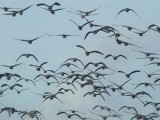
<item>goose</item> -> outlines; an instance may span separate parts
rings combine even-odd
[[[24,63],[17,63],[19,64],[9,65],[0,65],[0,66],[7,67],[10,69],[14,69],[13,68],[22,64]]]
[[[85,25],[86,27],[86,25],[91,23],[92,22],[94,21],[88,21],[82,25],[81,26],[77,24],[77,23],[70,19],[68,20],[75,24],[78,28],[78,30],[82,30]]]
[[[123,8],[125,9],[120,10],[116,16],[115,18],[117,18],[119,14],[123,12],[127,12],[131,11],[135,13],[138,17],[140,17],[137,12],[136,13],[133,9],[127,8]]]
[[[45,33],[44,35],[30,39],[18,39],[13,37],[11,38],[17,40],[21,41],[29,43],[27,44],[32,44],[33,42],[34,41],[35,41],[41,38],[42,37],[43,37],[47,34]]]
[[[39,62],[37,58],[36,59],[35,55],[28,53],[24,54],[22,54],[17,58],[16,62],[23,56],[27,58],[32,57],[38,62]]]
[[[84,47],[80,45],[75,45],[80,48],[81,48],[85,51],[85,55],[88,56],[92,53],[96,53],[99,54],[104,55],[102,52],[94,50],[95,51],[87,51]]]
[[[57,2],[55,2],[51,5],[47,5],[46,3],[40,3],[35,6],[45,6],[49,9],[47,10],[52,10],[53,6],[57,5],[55,6],[61,6],[61,4]]]

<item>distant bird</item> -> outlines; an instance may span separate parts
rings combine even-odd
[[[44,101],[43,102],[47,100],[48,99],[52,100],[55,99],[56,99],[62,103],[64,103],[56,96],[59,94],[65,94],[62,92],[56,92],[55,94],[48,92],[43,93],[46,95],[47,95],[44,99]]]
[[[11,86],[7,84],[2,84],[1,87],[6,87],[7,86],[10,90],[14,90],[12,89],[17,86],[20,87],[24,87],[20,84],[15,84]]]
[[[87,32],[84,38],[84,41],[86,39],[88,35],[92,33],[93,34],[95,35],[96,34],[100,31],[101,31],[101,29],[97,29],[92,31]]]
[[[60,112],[56,114],[58,115],[62,114],[66,114],[67,116],[67,118],[71,118],[73,116],[77,116],[81,117],[79,115],[75,113],[69,114],[67,112],[63,111]]]
[[[10,80],[13,76],[15,78],[16,77],[21,78],[21,76],[17,74],[14,74],[6,72],[2,74],[0,74],[0,80],[2,77],[6,77],[7,80]]]
[[[48,8],[42,8],[45,10],[49,11],[52,15],[55,14],[56,11],[58,11],[66,9],[67,8],[62,8],[49,10]]]
[[[141,47],[140,47],[131,43],[124,41],[121,40],[117,38],[116,41],[118,45],[123,44],[125,45],[123,46],[127,46],[129,45],[139,48],[143,48]]]
[[[148,60],[152,61],[156,59],[160,59],[160,57],[154,57],[146,56],[148,57],[138,58],[135,59],[150,59]]]
[[[22,64],[24,63],[17,63],[19,64],[11,65],[0,65],[0,66],[7,67],[10,69],[14,69],[13,68]]]
[[[85,19],[88,23],[89,21],[89,26],[92,28],[93,27],[101,27],[101,25],[97,25],[92,23],[92,21],[90,21],[86,18]]]
[[[109,54],[105,56],[105,59],[109,57],[113,57],[114,60],[117,60],[118,57],[121,57],[127,59],[127,57],[124,57],[126,56],[119,54],[121,55],[114,56],[110,54]]]
[[[79,59],[77,58],[69,58],[63,63],[65,63],[70,60],[74,62],[78,61],[84,66],[83,62]]]
[[[69,82],[63,82],[59,83],[57,87],[62,84],[72,85],[77,91],[77,88],[76,87],[73,83]]]
[[[129,73],[128,74],[122,71],[117,71],[120,73],[121,73],[125,74],[127,78],[131,78],[130,77],[133,73],[142,72],[139,70],[135,70]]]
[[[74,94],[76,94],[72,91],[74,90],[69,89],[61,88],[57,91],[62,91],[63,90],[65,92],[69,92],[69,91],[73,93]]]
[[[121,26],[127,28],[127,30],[131,31],[132,30],[142,31],[137,29],[137,28],[125,25],[112,25],[115,26]]]
[[[149,57],[151,55],[160,55],[160,54],[149,52],[142,51],[133,49],[131,49],[131,50],[139,52],[144,54],[145,55],[147,56],[145,57]]]
[[[135,89],[140,86],[143,85],[146,87],[150,86],[151,87],[155,90],[155,89],[151,83],[143,82],[145,83],[140,83],[133,89]]]
[[[34,79],[35,80],[40,77],[42,76],[42,78],[45,77],[43,78],[48,79],[52,77],[53,78],[59,83],[59,82],[55,75],[50,74],[44,75],[46,74],[41,74],[37,75]]]
[[[67,12],[73,13],[79,15],[82,19],[87,17],[88,16],[95,15],[99,15],[97,14],[92,13],[100,8],[100,7],[97,8],[90,11],[84,11],[73,9],[71,10],[74,10],[78,12],[79,13],[69,11]]]
[[[79,35],[74,35],[64,34],[60,34],[58,35],[47,35],[50,36],[62,36],[60,37],[65,38],[69,36],[81,36]]]
[[[61,6],[61,4],[57,2],[55,2],[51,5],[48,5],[44,3],[40,3],[35,6],[46,6],[48,10],[52,10],[53,6],[57,5],[55,6]]]
[[[35,67],[37,71],[40,71],[43,65],[47,64],[49,62],[44,62],[39,65],[40,66],[31,64],[28,66],[32,66]]]
[[[125,38],[129,39],[131,38],[127,37],[120,33],[117,33],[113,32],[113,34],[107,37],[111,37],[114,36],[115,38],[115,39],[120,37],[123,36]]]
[[[120,90],[125,89],[122,87],[132,79],[130,79],[128,80],[121,85],[119,85],[109,80],[110,82],[117,86],[117,88],[114,88]]]
[[[36,59],[35,55],[28,53],[24,54],[23,54],[18,57],[16,61],[16,62],[23,56],[27,58],[32,57],[38,62],[39,62],[37,58]]]
[[[15,87],[15,89],[17,93],[18,94],[19,94],[23,91],[30,89],[28,88],[24,88],[26,89],[17,90]]]
[[[0,9],[3,9],[5,11],[9,11],[11,9],[19,9],[21,8],[17,8],[5,7],[0,7]]]
[[[23,15],[23,12],[27,10],[28,9],[34,5],[31,5],[23,9],[21,9],[17,11],[13,10],[15,11],[8,11],[14,14],[15,12],[15,14],[20,13],[18,14]],[[7,15],[6,13],[5,15]],[[8,13],[8,15],[9,15],[9,14]]]
[[[14,39],[26,42],[29,44],[32,44],[33,42],[33,41],[37,40],[42,37],[46,35],[45,33],[44,35],[31,39],[23,39],[11,38]]]
[[[142,37],[143,35],[149,31],[150,30],[145,30],[147,31],[142,31],[140,32],[132,31]]]
[[[21,78],[16,81],[19,82],[23,80],[26,82],[32,82],[34,86],[35,85],[36,86],[35,82],[33,80],[25,78]]]
[[[72,9],[74,10],[83,14],[84,14],[85,17],[88,16],[93,12],[94,12],[100,8],[101,6],[97,8],[89,11],[84,11]]]
[[[138,113],[138,112],[135,107],[126,106],[122,106],[119,110],[119,111],[125,108],[127,108],[129,110],[134,110],[134,112]]]
[[[152,62],[148,64],[143,65],[146,66],[151,65],[156,64],[154,65],[160,66],[160,62]]]
[[[78,30],[82,30],[84,26],[85,26],[90,23],[94,21],[88,21],[82,25],[81,26],[77,24],[77,23],[72,20],[69,19],[71,22],[75,24],[78,28]]]
[[[150,24],[152,25],[148,26],[149,31],[150,29],[155,31],[159,33],[160,33],[160,27],[154,24]],[[153,29],[153,27],[154,27],[154,28]]]
[[[138,17],[141,17],[137,14],[139,13],[136,13],[133,9],[127,8],[123,8],[125,9],[120,10],[115,18],[117,18],[119,14],[123,12],[127,12],[131,11],[135,13]]]
[[[80,45],[75,45],[80,48],[81,48],[85,51],[85,55],[88,56],[92,53],[96,53],[99,54],[104,55],[102,52],[94,50],[95,51],[87,51],[84,47]]]

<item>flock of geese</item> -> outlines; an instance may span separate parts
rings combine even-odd
[[[32,93],[40,99],[44,103],[47,101],[51,101],[55,102],[56,100],[62,105],[66,104],[61,96],[65,96],[65,94],[73,94],[73,98],[77,91],[89,90],[82,97],[84,100],[87,97],[92,97],[92,99],[102,100],[107,103],[106,98],[111,98],[113,95],[115,99],[123,98],[125,99],[129,97],[135,101],[135,105],[131,104],[121,104],[121,108],[113,109],[111,107],[105,106],[99,104],[91,106],[93,108],[88,108],[88,113],[82,111],[69,109],[67,110],[60,110],[56,113],[55,113],[58,117],[62,116],[67,119],[94,120],[126,120],[125,116],[128,116],[127,120],[160,120],[160,101],[156,101],[155,97],[146,90],[153,90],[156,94],[158,84],[160,83],[160,74],[158,69],[151,73],[149,73],[144,69],[148,66],[156,67],[160,66],[159,57],[160,53],[154,53],[149,51],[145,51],[142,49],[146,46],[140,46],[127,41],[128,39],[132,39],[121,33],[117,28],[126,28],[130,32],[142,38],[147,32],[152,31],[156,34],[160,34],[160,27],[154,24],[148,25],[146,30],[141,30],[137,28],[131,26],[123,25],[105,25],[94,24],[94,20],[89,20],[89,17],[95,15],[95,16],[99,15],[95,12],[102,8],[101,6],[89,11],[84,11],[75,9],[65,8],[61,8],[61,3],[57,2],[53,2],[53,4],[41,3],[31,5],[24,8],[20,8],[0,7],[5,12],[1,15],[7,16],[16,17],[18,14],[22,16],[34,6],[38,7],[52,14],[59,11],[63,10],[67,10],[68,14],[74,14],[80,17],[80,21],[86,21],[80,26],[78,22],[71,19],[67,19],[77,27],[79,31],[83,30],[85,26],[89,26],[90,28],[94,28],[94,30],[92,29],[85,34],[83,39],[86,40],[90,37],[91,34],[96,35],[101,32],[114,40],[117,45],[123,45],[128,48],[126,51],[130,49],[133,53],[144,56],[142,57],[135,57],[134,60],[149,60],[150,63],[142,65],[142,68],[128,71],[122,70],[117,70],[117,68],[113,68],[106,62],[102,62],[105,61],[112,60],[113,64],[117,61],[129,61],[128,56],[123,54],[115,54],[117,55],[111,53],[107,54],[105,52],[97,50],[92,50],[79,44],[74,46],[82,56],[85,55],[86,59],[91,61],[87,63],[81,60],[81,56],[78,58],[74,56],[67,59],[56,69],[53,69],[52,66],[47,70],[45,66],[50,63],[48,61],[40,62],[39,58],[35,55],[31,53],[22,53],[14,60],[16,64],[8,65],[1,63],[0,67],[7,68],[12,72],[6,72],[0,73],[0,80],[5,82],[2,84],[0,84],[0,96],[4,98],[9,95],[9,91],[15,91],[19,94],[23,94],[23,92],[27,91],[31,88],[25,88],[26,84],[32,84],[36,89],[38,82],[45,82],[48,87],[57,87],[57,91],[46,91],[43,93]],[[14,113],[22,120],[28,119],[32,120],[45,120],[45,116],[43,115],[43,111],[34,109],[29,111],[24,109],[19,110],[14,106],[7,106],[6,107],[7,103],[1,103],[0,114],[7,113],[10,118]],[[17,73],[13,73],[15,69],[26,64],[28,59],[31,59],[38,64],[29,63],[28,65],[31,69],[35,69],[37,73],[33,79],[26,78],[21,75]],[[11,37],[12,40],[17,40],[20,42],[27,43],[30,45],[34,42],[44,37],[51,36],[59,36],[65,39],[67,37],[73,36],[77,37],[81,35],[75,34],[63,34],[51,35],[46,33],[42,35],[31,39]],[[124,8],[115,15],[115,19],[126,11],[126,16],[131,12],[140,20],[140,15],[134,10],[130,8]],[[146,110],[151,107],[155,110],[147,114],[144,114],[143,111],[137,108],[136,103],[137,103],[141,106],[145,107]],[[113,79],[107,79],[112,76],[117,75],[124,78],[124,82],[120,84]],[[143,76],[146,75],[146,80],[139,81],[139,83],[134,83],[134,76],[138,75]],[[89,59],[93,54],[99,58],[99,62],[95,62],[94,59]],[[11,84],[7,81],[13,81],[15,84]],[[143,86],[143,90],[138,89]],[[92,116],[88,117],[89,112]],[[147,78],[150,79],[148,83]],[[20,62],[24,60],[26,62]],[[105,111],[105,114],[102,112]]]

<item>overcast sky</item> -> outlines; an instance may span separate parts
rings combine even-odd
[[[0,74],[7,72],[15,73],[32,80],[39,74],[43,74],[43,71],[38,72],[34,67],[30,67],[29,64],[39,65],[43,62],[49,62],[43,67],[46,69],[56,70],[65,60],[71,57],[75,57],[81,59],[85,65],[89,62],[103,62],[108,66],[112,68],[116,71],[121,70],[128,73],[134,70],[143,70],[149,73],[160,69],[156,65],[142,66],[151,62],[147,59],[135,59],[138,58],[145,57],[142,53],[130,50],[132,49],[150,52],[160,53],[159,43],[160,33],[150,30],[141,37],[133,32],[129,31],[125,28],[120,26],[112,26],[122,34],[132,39],[127,39],[121,36],[120,39],[142,47],[142,48],[131,46],[118,45],[113,37],[108,39],[109,34],[101,32],[95,35],[89,34],[86,40],[83,39],[87,32],[97,29],[96,27],[91,28],[87,25],[80,31],[75,24],[68,20],[70,19],[81,25],[87,21],[85,19],[81,19],[79,15],[67,11],[76,12],[75,10],[90,11],[94,9],[99,8],[93,13],[98,14],[87,17],[87,19],[92,20],[94,24],[103,25],[125,25],[132,26],[143,31],[147,30],[149,25],[154,24],[160,26],[160,1],[158,0],[91,0],[85,1],[87,0],[61,0],[57,1],[62,5],[54,8],[66,8],[63,10],[58,11],[53,15],[46,10],[36,6],[36,4],[45,2],[41,0],[28,1],[26,0],[21,1],[17,0],[1,0],[0,7],[24,8],[33,5],[32,7],[25,11],[22,16],[18,14],[14,17],[7,15],[2,15],[6,13],[0,8],[0,55],[1,53],[0,61],[0,65],[11,65],[19,63],[23,63],[22,65],[18,66],[13,70],[0,66]],[[76,82],[77,91],[71,86],[63,85],[57,86],[57,84],[52,84],[51,86],[47,86],[43,79],[36,83],[36,86],[30,83],[22,82],[23,88],[30,88],[18,95],[15,90],[7,90],[4,94],[4,96],[0,98],[0,103],[3,104],[0,108],[7,107],[13,107],[19,110],[24,110],[28,111],[35,110],[41,111],[45,119],[46,120],[50,120],[57,119],[55,120],[69,119],[64,115],[55,115],[61,110],[65,110],[74,109],[88,114],[82,115],[83,116],[96,119],[101,119],[100,117],[89,112],[95,105],[103,105],[113,109],[122,115],[123,120],[129,119],[134,115],[127,114],[122,111],[117,110],[124,105],[128,105],[136,107],[139,113],[144,114],[144,115],[156,111],[152,106],[143,107],[142,103],[136,99],[134,100],[129,97],[122,97],[117,93],[112,93],[111,89],[110,92],[111,96],[104,94],[105,101],[100,97],[93,97],[92,95],[84,97],[82,96],[87,92],[92,91],[92,87],[88,86],[81,89]],[[43,98],[39,95],[33,94],[36,93],[42,94],[46,92],[56,93],[61,87],[70,88],[75,91],[75,96],[71,93],[67,93],[58,96],[63,102],[63,104],[56,99],[43,102]],[[160,76],[155,76],[152,78],[148,78],[144,72],[138,73],[132,76],[132,80],[124,87],[132,92],[135,86],[132,84],[138,84],[141,82],[146,82],[153,83],[154,79]],[[102,81],[105,85],[112,84],[107,80],[110,80],[120,85],[128,80],[123,74],[115,72],[115,74],[106,76]],[[159,94],[160,90],[158,85],[155,85],[156,92],[151,88],[141,87],[135,90],[135,92],[143,90],[151,94],[154,100],[147,97],[141,97],[145,100],[159,102],[160,100]],[[78,35],[80,36],[73,36],[65,38],[65,39],[59,36],[44,36],[30,44],[17,40],[11,38],[30,39],[46,34],[53,35],[63,34]],[[101,51],[105,55],[93,54],[89,56],[85,56],[84,51],[80,48],[76,47],[76,45],[82,45],[88,50],[96,50]],[[20,117],[16,114],[9,117],[7,112],[5,111],[0,114],[0,119],[5,120],[20,120]],[[111,54],[115,55],[122,54],[127,56],[128,60],[121,58],[116,61],[110,58],[104,59],[106,54]],[[25,57],[21,57],[16,63],[16,60],[20,55],[25,53],[30,53],[35,55],[38,59],[39,63],[33,58],[26,59]],[[125,8],[130,8],[136,11],[140,17],[136,16],[133,12],[123,12],[115,19],[118,12]],[[0,80],[0,85],[5,84],[12,85],[16,83],[15,79],[7,80],[4,78]],[[64,71],[70,73],[71,71],[65,68],[59,70],[59,72]],[[49,4],[55,3],[55,1],[48,0],[44,3]],[[105,111],[96,112],[103,115],[109,114]],[[47,81],[56,81],[52,78]],[[29,120],[32,118],[26,117],[25,120]],[[107,71],[101,71],[104,73],[110,73]],[[114,118],[109,120],[119,120]],[[81,67],[80,64],[76,64]],[[79,70],[74,68],[73,68],[75,70]]]

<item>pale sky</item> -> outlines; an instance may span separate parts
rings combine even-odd
[[[103,62],[108,66],[112,68],[116,71],[121,70],[128,73],[134,70],[144,70],[150,73],[160,69],[156,65],[142,66],[151,62],[147,59],[136,59],[136,58],[146,57],[142,54],[131,50],[132,49],[156,53],[160,54],[159,42],[160,34],[151,30],[149,31],[141,37],[134,33],[129,31],[125,28],[120,26],[112,26],[122,34],[132,39],[127,39],[121,36],[120,39],[134,44],[143,48],[140,49],[132,46],[117,45],[114,38],[107,38],[107,36],[112,35],[101,32],[95,35],[91,34],[84,41],[84,37],[87,32],[98,28],[91,28],[87,25],[80,31],[78,30],[76,25],[72,23],[69,19],[74,21],[80,25],[84,24],[86,21],[76,14],[70,13],[67,11],[77,12],[72,9],[85,11],[89,11],[99,7],[99,9],[93,13],[98,14],[86,18],[94,21],[93,23],[100,25],[125,25],[132,26],[143,31],[147,30],[148,26],[154,24],[160,26],[160,1],[158,0],[78,0],[61,0],[57,1],[62,5],[54,8],[65,8],[64,10],[58,11],[53,15],[41,8],[36,6],[36,4],[41,3],[51,4],[55,2],[51,0],[44,1],[36,0],[24,1],[14,0],[1,0],[0,7],[24,8],[33,5],[32,7],[25,11],[22,16],[18,14],[14,17],[7,15],[2,15],[6,13],[0,8],[0,24],[1,28],[0,33],[1,34],[0,39],[0,52],[1,56],[0,61],[0,65],[11,65],[19,63],[24,63],[21,65],[16,67],[13,70],[0,66],[0,74],[7,72],[15,73],[32,80],[39,74],[43,74],[43,71],[38,72],[34,68],[29,66],[29,64],[39,65],[43,62],[49,62],[43,67],[46,69],[56,70],[65,60],[71,57],[79,58],[85,65],[89,62]],[[93,97],[92,95],[84,97],[82,96],[87,92],[92,91],[92,86],[87,86],[81,89],[76,82],[77,91],[71,86],[61,85],[57,87],[57,84],[52,84],[51,86],[47,86],[45,82],[41,80],[34,85],[30,83],[21,82],[24,88],[30,88],[18,95],[15,90],[8,90],[3,94],[6,95],[0,98],[0,103],[8,107],[13,107],[19,110],[24,110],[28,111],[35,110],[42,111],[45,120],[57,120],[68,119],[66,115],[55,115],[61,110],[65,110],[74,109],[78,111],[88,113],[83,116],[100,120],[100,117],[89,112],[95,105],[102,105],[112,108],[121,115],[123,120],[131,119],[133,115],[117,110],[124,105],[134,106],[140,114],[146,115],[152,112],[156,112],[155,108],[151,106],[143,107],[142,103],[136,99],[134,100],[129,97],[121,97],[119,93],[114,93],[109,89],[110,96],[104,94],[105,101],[100,97]],[[155,76],[152,78],[148,78],[145,73],[142,71],[140,73],[136,73],[132,76],[132,80],[124,86],[127,90],[134,91],[134,84],[138,84],[141,82],[146,82],[153,83],[154,79],[160,76]],[[42,97],[33,93],[43,94],[45,92],[56,93],[61,87],[70,88],[75,91],[75,96],[71,93],[66,93],[57,97],[65,104],[60,103],[58,100],[46,100],[44,103]],[[149,101],[160,102],[159,91],[160,93],[159,85],[154,85],[156,92],[151,88],[147,88],[142,86],[136,89],[135,92],[141,91],[143,90],[149,93],[153,98],[153,100],[148,97],[142,97],[142,99]],[[110,80],[120,85],[128,80],[123,74],[116,72],[115,74],[107,76],[101,81],[106,85],[112,84],[107,80]],[[64,34],[79,35],[81,36],[72,36],[65,39],[58,36],[45,36],[35,41],[30,45],[24,42],[18,40],[12,39],[12,37],[22,39],[31,39],[42,35],[46,33],[53,35]],[[83,50],[75,46],[78,45],[82,45],[88,50],[97,50],[105,54],[103,55],[92,54],[86,57]],[[9,117],[7,112],[5,111],[0,114],[0,120],[21,120],[17,114],[12,115]],[[116,55],[121,54],[127,56],[128,60],[121,58],[115,61],[111,58],[103,59],[108,54]],[[32,57],[27,59],[22,56],[16,63],[16,60],[20,55],[26,53],[30,53],[35,55],[39,59],[39,64]],[[140,18],[139,18],[132,12],[123,12],[115,19],[118,12],[125,8],[130,8],[134,10],[139,14]],[[1,78],[0,85],[5,84],[13,85],[17,82],[13,78],[9,81],[4,78]],[[106,115],[107,111],[98,111],[97,114]],[[59,71],[71,72],[67,69],[61,69]],[[33,120],[26,116],[25,120]],[[55,81],[51,77],[48,81]],[[116,119],[109,118],[109,120],[118,120],[118,118]],[[108,73],[107,71],[103,71],[103,73]],[[1,109],[5,106],[0,106]],[[82,67],[79,63],[78,66]],[[76,120],[80,119],[75,117]]]

